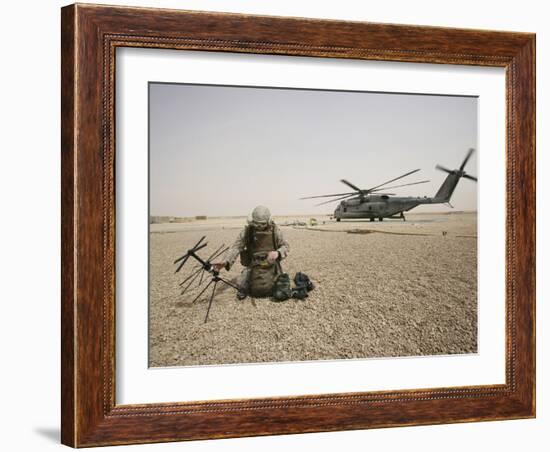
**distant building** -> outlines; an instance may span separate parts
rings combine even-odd
[[[197,220],[206,220],[208,216],[185,217],[163,216],[150,216],[150,224],[173,223],[184,223],[191,222]]]
[[[150,216],[150,224],[161,223],[169,223],[173,221],[174,217],[164,216]]]

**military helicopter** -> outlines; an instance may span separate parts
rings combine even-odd
[[[430,180],[425,180],[394,186],[386,186],[389,184],[419,171],[419,168],[368,189],[361,189],[344,178],[340,181],[355,191],[351,192],[304,197],[300,200],[329,197],[334,198],[316,205],[317,206],[339,201],[340,203],[334,212],[334,217],[338,223],[342,219],[369,219],[374,222],[377,217],[380,222],[385,218],[400,219],[406,221],[404,213],[422,204],[450,204],[451,197],[460,179],[464,178],[477,181],[477,178],[466,173],[464,169],[475,149],[469,149],[467,154],[459,168],[452,171],[437,164],[436,169],[449,173],[434,197],[399,197],[392,193],[385,193],[386,190],[426,183]]]

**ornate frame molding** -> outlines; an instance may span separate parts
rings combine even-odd
[[[286,18],[85,5],[77,4],[62,8],[62,442],[73,447],[336,430],[534,417],[535,411],[535,36],[531,34]],[[115,68],[117,47],[141,47],[228,52],[254,53],[504,67],[506,71],[507,137],[506,266],[506,384],[500,385],[253,399],[120,406],[115,404],[115,134]]]

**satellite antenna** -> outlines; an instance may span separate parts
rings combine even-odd
[[[207,246],[207,243],[203,243],[207,236],[203,236],[195,245],[179,258],[173,262],[178,265],[175,273],[179,272],[190,257],[196,260],[199,264],[196,270],[183,281],[179,284],[182,286],[187,283],[180,294],[184,294],[200,275],[199,288],[202,284],[203,278],[205,272],[210,274],[211,278],[209,282],[193,300],[190,304],[194,304],[211,285],[212,290],[205,318],[204,323],[207,323],[209,314],[215,295],[218,282],[221,282],[237,290],[240,289],[236,285],[220,276],[219,271],[215,269],[211,262],[229,249],[223,244],[205,260],[196,253]]]

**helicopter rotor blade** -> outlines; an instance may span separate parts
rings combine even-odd
[[[356,196],[355,192],[354,194],[349,195],[341,197],[341,198],[332,199],[315,205],[315,206],[319,206],[333,202],[340,201],[351,197]]]
[[[463,170],[474,151],[473,147],[468,150],[468,152],[460,167],[460,171],[464,171]]]
[[[450,174],[451,174],[455,171],[453,171],[444,167],[440,165],[436,165],[436,169],[438,169],[442,171],[446,172]]]
[[[362,190],[362,192],[366,194],[367,193],[372,191],[378,188],[400,179],[417,172],[421,169],[417,169],[412,171],[411,171],[400,176],[373,187],[366,190]]]
[[[475,177],[467,174],[464,174],[463,177],[477,182],[479,180]]]
[[[422,180],[424,181],[419,181],[417,182],[399,185],[395,186],[385,187],[378,189],[371,190],[371,192],[376,192],[379,190],[385,190],[390,189],[399,188],[407,186],[421,184],[430,182],[430,180]]]
[[[350,192],[346,193],[330,194],[325,195],[321,195],[298,198],[301,200],[318,198],[329,197],[342,196],[346,195],[357,194],[354,192]]]
[[[360,193],[362,192],[362,190],[350,182],[344,179],[341,179],[340,182],[341,182]]]

